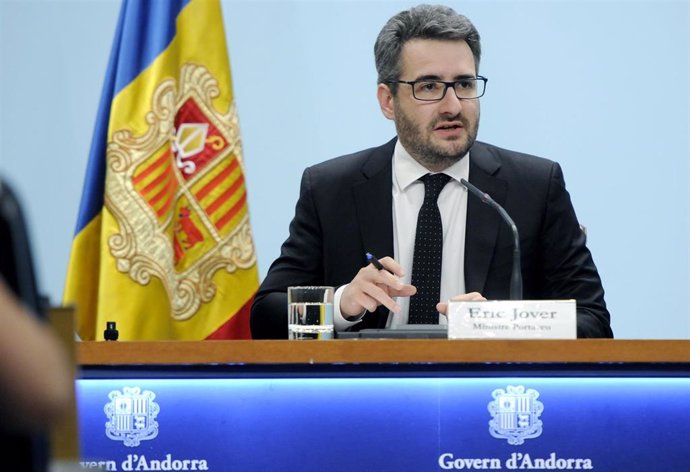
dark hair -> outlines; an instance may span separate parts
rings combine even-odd
[[[382,29],[377,38],[374,48],[375,59],[378,76],[378,83],[385,83],[398,80],[400,76],[400,57],[402,48],[407,41],[414,39],[465,40],[473,54],[477,71],[480,63],[481,50],[479,33],[468,18],[455,12],[452,8],[440,5],[429,5],[423,4],[401,12],[389,19]],[[395,84],[390,88],[395,92]]]

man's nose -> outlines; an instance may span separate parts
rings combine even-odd
[[[445,94],[439,103],[441,112],[444,113],[456,114],[463,108],[462,100],[457,97],[454,87],[448,85],[445,90]]]

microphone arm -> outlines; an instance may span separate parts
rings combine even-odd
[[[510,288],[510,300],[522,300],[522,280],[519,235],[516,225],[505,209],[491,198],[487,193],[483,192],[465,179],[461,179],[461,183],[472,193],[480,199],[484,203],[490,206],[496,210],[510,227],[512,231],[514,240],[513,261]]]

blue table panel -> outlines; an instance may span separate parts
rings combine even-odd
[[[428,472],[448,470],[592,470],[604,472],[690,471],[690,378],[669,377],[465,377],[403,378],[155,378],[79,379],[77,385],[83,466],[100,462],[109,470],[169,470],[343,472]]]

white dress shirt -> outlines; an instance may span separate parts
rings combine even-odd
[[[452,178],[439,194],[438,202],[443,228],[443,247],[440,300],[447,301],[453,296],[465,293],[464,268],[464,254],[467,206],[467,190],[459,181],[464,178],[469,181],[469,153],[443,172]],[[417,217],[424,199],[424,184],[417,179],[430,172],[409,155],[398,139],[395,147],[392,165],[393,223],[394,229],[394,257],[404,270],[403,283],[410,284],[412,269]],[[400,312],[390,314],[386,327],[400,328],[408,325],[409,297],[398,297],[397,301],[401,308]],[[345,319],[340,312],[340,298],[345,286],[341,286],[336,292],[334,299],[335,324],[336,330],[343,330],[360,320],[350,321]],[[446,317],[439,314],[439,324],[447,324]]]

